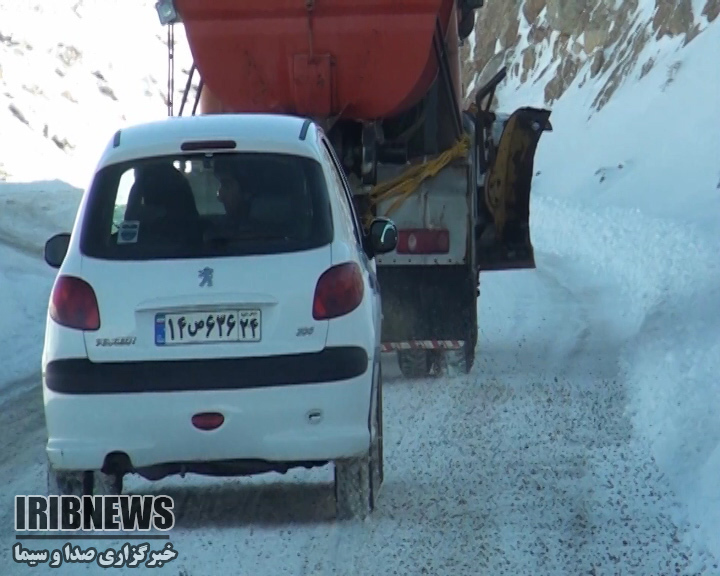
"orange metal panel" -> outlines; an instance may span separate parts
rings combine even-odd
[[[311,115],[329,117],[333,111],[334,78],[332,74],[331,56],[328,54],[311,57],[305,54],[295,54],[293,64],[293,78],[294,98],[296,113],[300,115]]]
[[[417,103],[426,93],[439,69],[432,47],[436,21],[440,17],[442,28],[448,35],[448,48],[453,76],[459,81],[457,54],[457,26],[454,0],[176,0],[176,6],[183,20],[192,53],[205,85],[201,103],[203,113],[232,112],[274,112],[326,117],[341,114],[346,118],[370,120],[394,115]]]

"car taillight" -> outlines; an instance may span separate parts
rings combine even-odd
[[[364,279],[359,265],[353,261],[330,268],[321,275],[316,286],[313,304],[313,319],[318,320],[329,320],[350,313],[360,305],[364,296]]]
[[[96,296],[92,287],[82,279],[71,276],[58,276],[53,286],[49,310],[50,317],[59,324],[69,328],[92,331],[99,329],[100,325],[99,309]]]
[[[449,251],[449,231],[445,229],[404,229],[398,231],[398,239],[396,251],[399,254],[447,254]]]

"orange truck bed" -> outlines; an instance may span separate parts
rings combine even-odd
[[[288,113],[317,118],[339,117],[356,120],[374,120],[390,117],[407,110],[421,100],[437,76],[439,67],[433,44],[438,20],[444,38],[456,95],[461,95],[456,0],[175,0],[177,11],[182,19],[195,63],[204,83],[201,100],[201,113],[254,112]]]

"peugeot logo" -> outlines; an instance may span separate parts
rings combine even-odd
[[[200,282],[199,286],[202,287],[206,286],[211,288],[213,285],[213,275],[214,271],[211,267],[206,267],[198,271],[198,277],[200,278]]]

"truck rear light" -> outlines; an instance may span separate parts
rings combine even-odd
[[[449,231],[445,229],[404,229],[398,231],[398,239],[396,251],[399,254],[447,254],[449,251]]]
[[[57,277],[52,290],[49,311],[50,317],[57,323],[63,326],[74,329],[92,331],[98,330],[100,326],[100,318],[97,300],[94,290],[87,282],[77,277],[61,275]]]
[[[353,261],[331,267],[322,274],[317,283],[313,303],[313,319],[318,320],[327,320],[348,314],[357,308],[362,302],[364,295],[364,279],[359,265]]]

